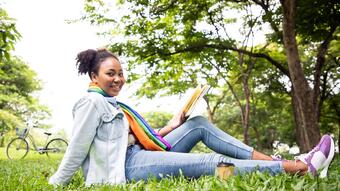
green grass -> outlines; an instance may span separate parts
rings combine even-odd
[[[324,179],[314,178],[309,175],[305,176],[293,176],[285,174],[281,174],[276,176],[271,176],[267,174],[255,172],[244,176],[236,176],[229,178],[226,182],[212,176],[207,176],[194,180],[189,180],[182,177],[176,178],[165,178],[160,181],[152,179],[147,182],[140,181],[118,186],[101,185],[89,187],[85,187],[81,172],[79,171],[75,174],[71,182],[68,186],[54,188],[47,183],[48,179],[56,170],[59,164],[61,157],[49,158],[45,155],[41,155],[36,152],[30,151],[26,158],[22,160],[7,160],[4,148],[0,148],[0,190],[4,190],[8,191],[15,190],[156,190],[186,190],[184,191],[204,190],[278,190],[340,190],[340,156],[337,155],[331,166],[328,178]]]

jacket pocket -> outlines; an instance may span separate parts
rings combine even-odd
[[[97,130],[97,134],[99,139],[103,141],[112,141],[123,136],[123,134],[127,131],[124,126],[123,118],[123,114],[121,113],[117,113],[116,115],[110,114],[103,114],[101,117],[101,123]]]

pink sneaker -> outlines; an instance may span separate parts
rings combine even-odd
[[[321,170],[319,177],[322,178],[326,177],[327,175],[328,168],[334,156],[334,142],[331,136],[327,135],[324,135],[321,139],[319,143],[308,153],[307,154],[298,156],[297,159],[301,160],[304,163],[308,165],[308,171],[312,173],[315,177],[317,174],[317,170]]]

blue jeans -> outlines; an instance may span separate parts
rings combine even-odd
[[[181,174],[186,177],[195,178],[205,175],[214,175],[216,167],[219,162],[227,162],[235,164],[234,174],[242,174],[256,170],[262,172],[266,171],[273,175],[283,172],[282,162],[276,161],[271,161],[251,160],[253,149],[235,138],[222,131],[214,126],[204,117],[198,116],[190,119],[164,137],[173,147],[169,152],[159,151],[149,151],[145,150],[138,144],[129,146],[127,150],[125,167],[126,177],[128,181],[135,180],[137,181],[141,179],[147,180],[148,177],[155,177],[158,179],[168,176],[177,176]],[[205,145],[217,153],[203,154],[188,153],[200,141],[202,141]]]

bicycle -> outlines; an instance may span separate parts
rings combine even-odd
[[[43,133],[47,136],[44,147],[38,147],[35,143],[35,141],[33,137],[29,132],[31,128],[30,126],[29,128],[25,128],[21,130],[18,128],[16,128],[16,135],[18,136],[11,140],[7,146],[6,153],[8,158],[11,159],[23,159],[28,153],[30,149],[28,140],[26,139],[28,138],[33,146],[35,151],[36,151],[40,154],[45,154],[45,152],[48,157],[53,157],[53,155],[57,155],[64,154],[68,145],[67,141],[61,138],[54,138],[49,141],[48,142],[50,135],[51,137],[52,133],[45,132]]]

